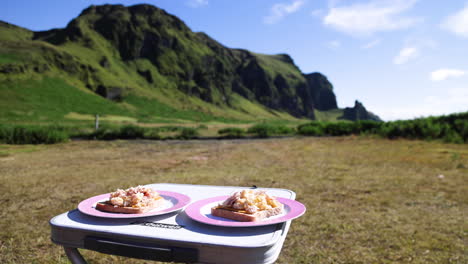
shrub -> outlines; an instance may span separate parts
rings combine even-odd
[[[297,129],[298,133],[298,134],[308,136],[323,136],[324,134],[324,130],[323,123],[319,122],[313,122],[307,124],[299,125]]]
[[[218,130],[218,134],[219,134],[226,138],[241,138],[245,136],[245,130],[241,128],[231,127],[227,128],[225,128]]]
[[[249,133],[255,134],[259,137],[264,138],[271,136],[272,132],[270,128],[266,125],[255,125],[251,127],[246,131]]]
[[[274,130],[275,131],[274,134],[284,135],[293,134],[296,132],[294,129],[284,125],[276,125],[278,126],[273,126],[275,127]]]
[[[102,127],[93,133],[89,135],[91,139],[106,140],[110,140],[117,139],[119,136],[119,129],[117,128],[106,127]]]
[[[174,132],[181,131],[185,128],[181,126],[160,126],[162,127],[154,128],[159,132]]]
[[[157,140],[162,139],[162,138],[159,133],[159,130],[155,129],[146,129],[144,134],[144,138],[146,139],[150,139]]]
[[[54,126],[45,127],[39,126],[16,126],[12,127],[0,127],[0,141],[1,141],[7,144],[52,144],[62,142],[69,140],[69,135],[63,128],[59,128]]]
[[[121,127],[111,126],[105,126],[101,127],[95,132],[90,134],[89,137],[93,139],[103,140],[126,139],[140,139],[145,138],[146,132],[147,129],[133,125],[126,125]]]
[[[449,143],[453,143],[458,144],[464,143],[464,141],[462,137],[455,131],[453,130],[451,130],[442,138],[443,142]]]
[[[356,122],[355,123],[355,128],[356,126],[355,132],[361,134],[374,134],[378,132],[381,127],[383,123],[384,122],[380,122],[365,120],[361,120]]]
[[[261,138],[265,138],[269,137],[273,135],[283,135],[295,133],[293,129],[284,125],[261,124],[258,124],[251,127],[246,132],[251,133],[256,135]]]
[[[121,126],[119,133],[119,138],[124,139],[131,139],[144,138],[144,129],[141,127],[136,126],[132,125],[127,125],[122,127]]]
[[[459,119],[454,121],[454,128],[458,133],[465,143],[468,143],[468,120]]]
[[[458,115],[457,114],[448,116],[421,118],[412,120],[400,121],[396,121],[384,123],[378,128],[376,128],[374,133],[376,133],[381,136],[392,139],[399,138],[434,140],[441,140],[448,143],[466,143],[468,135],[468,122],[466,114],[462,114]]]
[[[188,127],[184,128],[183,128],[180,133],[177,137],[179,139],[193,139],[198,137],[198,133],[197,129]]]
[[[354,130],[354,123],[350,122],[329,122],[331,123],[327,123],[324,129],[325,134],[332,136],[340,136],[349,135],[353,134]]]

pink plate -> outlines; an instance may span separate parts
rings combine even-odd
[[[183,208],[190,203],[191,198],[183,194],[174,192],[166,191],[156,191],[165,199],[165,203],[160,207],[154,209],[148,212],[140,214],[130,214],[118,213],[106,212],[100,211],[95,208],[96,203],[108,200],[110,193],[100,195],[89,198],[81,202],[78,206],[78,210],[83,213],[89,215],[98,217],[113,218],[136,218],[152,216],[160,215],[169,213],[177,211]]]
[[[284,205],[285,213],[268,218],[262,221],[250,222],[241,222],[224,218],[211,215],[211,208],[228,198],[230,196],[219,196],[198,201],[191,204],[185,209],[186,214],[192,219],[199,222],[212,225],[231,227],[249,227],[270,225],[280,223],[297,218],[304,214],[306,210],[305,206],[301,203],[287,198],[276,197],[277,200]]]

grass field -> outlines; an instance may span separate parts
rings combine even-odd
[[[53,216],[75,208],[81,200],[119,188],[160,182],[210,185],[274,187],[295,190],[298,200],[307,206],[306,214],[293,222],[277,263],[468,263],[467,243],[468,221],[468,148],[464,145],[456,145],[431,142],[350,137],[320,138],[309,137],[280,139],[224,141],[76,141],[52,145],[0,145],[0,198],[4,207],[0,212],[0,263],[68,263],[61,248],[50,241],[50,228],[48,222]],[[105,255],[85,250],[80,250],[89,263],[154,263]]]

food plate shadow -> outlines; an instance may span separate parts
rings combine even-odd
[[[127,225],[131,222],[135,222],[135,219],[149,221],[154,222],[163,220],[175,216],[178,212],[174,212],[161,215],[151,216],[146,217],[142,218],[141,217],[137,218],[108,218],[96,217],[88,215],[82,213],[77,209],[70,211],[67,214],[70,220],[83,224],[103,226],[112,226]]]
[[[219,235],[231,237],[250,236],[254,236],[274,232],[283,228],[284,223],[275,224],[271,225],[250,227],[234,227],[236,228],[228,227],[218,226],[206,224],[195,221],[188,217],[184,210],[176,216],[175,220],[177,224],[184,227],[184,228],[193,232],[205,234],[206,235],[219,236]]]

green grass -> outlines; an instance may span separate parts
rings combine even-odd
[[[130,122],[137,120],[141,122],[164,123],[179,122],[183,120],[195,122],[205,122],[214,121],[231,123],[240,121],[234,119],[218,117],[198,111],[188,110],[180,110],[160,102],[156,99],[152,99],[131,95],[125,98],[124,103],[118,103],[105,99],[90,92],[82,90],[72,86],[58,78],[45,78],[41,80],[32,79],[20,81],[0,81],[0,103],[4,107],[0,114],[0,121],[5,123],[28,122],[52,123],[57,121],[92,120],[97,113],[101,116],[103,121]]]
[[[17,55],[9,53],[5,54],[3,53],[1,54],[0,55],[0,64],[3,64],[14,63],[18,61],[19,61],[19,59]]]
[[[322,111],[318,110],[314,110],[315,119],[318,121],[338,121],[339,119],[339,117],[343,116],[343,110],[341,109],[332,109],[334,110]]]
[[[32,37],[32,32],[23,28],[15,26],[10,24],[6,24],[2,22],[0,22],[0,29],[2,33],[1,35],[0,33],[0,42],[1,40],[14,41],[21,41],[30,40]]]
[[[228,123],[239,122],[239,120],[232,119],[210,115],[203,112],[191,110],[180,110],[159,102],[157,99],[150,99],[131,95],[126,98],[125,101],[130,104],[134,106],[138,109],[140,115],[143,122],[157,122],[162,119],[169,119],[167,118],[175,119],[191,121],[196,122],[204,122],[215,121]]]
[[[5,122],[25,121],[32,122],[54,122],[64,120],[65,116],[72,112],[89,115],[100,114],[104,115],[108,114],[124,116],[132,114],[112,102],[88,92],[76,88],[72,86],[60,79],[52,78],[45,78],[41,80],[32,79],[21,81],[4,81],[0,82],[0,92],[2,95],[0,98],[0,104],[4,107],[0,113],[0,121]]]
[[[261,54],[255,53],[254,55],[258,58],[261,65],[265,68],[269,75],[274,77],[278,74],[282,74],[284,76],[292,77],[297,80],[304,80],[304,78],[298,69],[292,64],[287,63],[281,60],[281,55],[271,55]]]
[[[97,141],[82,141],[35,147],[10,145],[0,145],[0,181],[0,199],[5,203],[0,215],[0,263],[68,263],[62,248],[50,242],[50,228],[48,221],[54,216],[73,209],[84,199],[120,188],[161,182],[228,186],[253,186],[290,189],[297,193],[296,199],[307,206],[306,214],[293,221],[277,263],[412,263],[416,264],[437,263],[467,263],[466,244],[468,201],[466,186],[468,171],[468,153],[464,145],[442,144],[434,142],[364,138],[357,137],[315,138],[310,137],[275,140],[223,141],[186,141],[180,144],[162,141]],[[142,261],[106,255],[87,250],[80,250],[89,263],[142,263]]]

